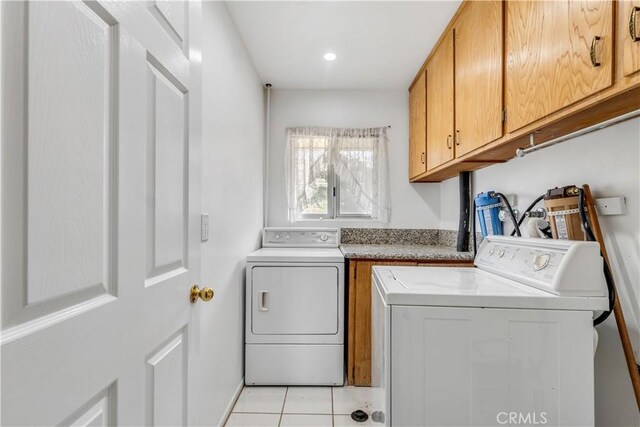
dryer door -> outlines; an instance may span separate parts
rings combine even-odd
[[[252,270],[251,332],[256,335],[334,335],[338,333],[339,281],[339,269],[334,266],[254,266]]]

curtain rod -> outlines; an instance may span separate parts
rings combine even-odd
[[[599,123],[574,132],[542,143],[538,145],[535,145],[533,132],[529,135],[530,147],[523,149],[519,147],[516,151],[516,155],[519,157],[523,157],[530,153],[556,144],[571,139],[611,126],[636,117],[640,116],[640,110],[635,110],[630,112]]]

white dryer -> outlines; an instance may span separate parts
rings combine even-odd
[[[245,369],[245,383],[249,385],[342,385],[344,380],[344,257],[339,248],[339,229],[317,228],[264,228],[263,233],[263,248],[247,256],[246,279]]]
[[[487,426],[513,425],[594,426],[594,330],[592,324],[594,312],[607,309],[608,303],[602,260],[597,242],[585,242],[488,236],[481,245],[475,260],[475,268],[416,267],[373,267],[373,278],[376,290],[372,294],[372,384],[375,389],[372,418],[374,422],[396,426]]]

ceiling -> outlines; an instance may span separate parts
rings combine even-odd
[[[228,8],[259,74],[264,83],[271,83],[275,89],[375,89],[408,88],[419,68],[460,4],[459,0],[447,1],[261,1],[227,1]],[[323,56],[328,50],[338,55],[334,62],[324,61]]]

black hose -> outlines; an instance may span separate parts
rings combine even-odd
[[[470,214],[469,210],[470,200],[470,172],[460,172],[459,177],[459,197],[460,201],[459,222],[457,241],[457,251],[459,252],[468,251],[469,245],[469,238],[468,234],[469,230],[469,220]]]
[[[527,208],[523,213],[519,220],[518,221],[518,226],[521,226],[524,221],[525,217],[526,219],[526,214],[530,212],[535,206],[538,203],[544,198],[544,194],[534,200]],[[516,232],[515,227],[514,230],[509,235],[514,236]]]
[[[615,288],[613,284],[613,276],[608,264],[604,258],[602,251],[599,251],[603,259],[603,269],[608,292],[609,305],[609,309],[600,314],[593,322],[594,327],[605,321],[610,315],[614,307],[616,295]],[[584,204],[584,192],[583,188],[579,188],[578,207],[581,222],[588,241],[597,241],[590,225],[586,212]]]
[[[473,244],[474,252],[474,258],[477,253],[477,247],[476,226],[476,206],[475,197],[473,200],[473,210],[472,231]]]
[[[521,237],[521,233],[519,225],[512,208],[508,200],[504,194],[496,192],[495,191],[492,195],[492,196],[496,196],[501,199],[507,208],[513,223],[515,232],[518,237]]]

